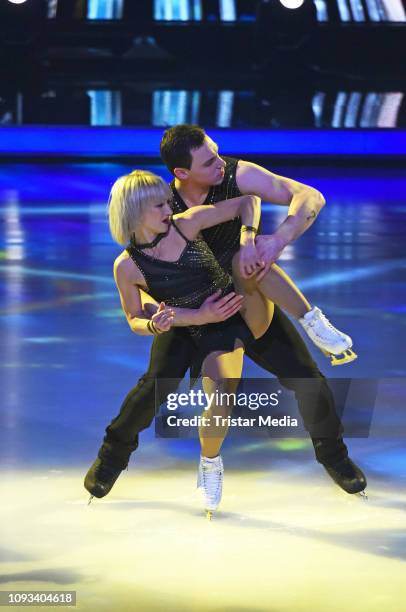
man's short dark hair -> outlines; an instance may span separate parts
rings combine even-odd
[[[203,128],[197,125],[187,124],[180,124],[167,129],[163,135],[160,146],[160,151],[162,160],[172,174],[173,174],[176,167],[190,169],[192,164],[192,158],[191,151],[195,150],[203,145],[206,134]]]

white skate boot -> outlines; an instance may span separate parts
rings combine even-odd
[[[221,456],[220,455],[214,458],[208,458],[201,456],[199,466],[197,487],[200,488],[203,496],[207,519],[211,520],[213,513],[219,505],[222,497],[223,475],[224,469]]]
[[[326,356],[331,358],[331,365],[335,366],[351,362],[358,357],[351,349],[352,345],[352,338],[336,329],[329,321],[318,307],[313,307],[311,311],[307,312],[299,321],[311,340]]]

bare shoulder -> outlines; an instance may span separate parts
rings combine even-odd
[[[178,229],[187,240],[193,240],[198,236],[199,230],[196,224],[196,216],[206,208],[205,206],[194,206],[183,212],[172,216],[172,219]]]
[[[125,250],[115,259],[113,267],[114,277],[118,284],[128,283],[135,284],[144,284],[141,272],[126,250]]]
[[[270,201],[275,204],[286,205],[290,203],[293,194],[298,191],[300,184],[293,180],[276,174],[267,169],[252,162],[240,160],[237,167],[236,177],[238,186],[241,193],[257,195],[264,201]]]
[[[236,175],[238,176],[242,174],[244,174],[250,171],[250,170],[257,169],[265,170],[265,168],[253,162],[248,161],[241,159],[239,159],[237,163],[236,171]]]
[[[252,183],[254,180],[254,186],[256,181],[261,178],[268,177],[268,178],[277,176],[267,169],[255,163],[243,160],[239,160],[237,165],[236,174],[237,181],[239,186],[245,186],[245,182],[252,188]]]

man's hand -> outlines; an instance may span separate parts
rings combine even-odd
[[[199,308],[199,324],[204,324],[220,322],[229,318],[238,312],[242,306],[243,296],[232,292],[221,298],[219,298],[221,291],[216,291],[215,293],[207,298]]]
[[[174,319],[175,313],[170,307],[166,307],[165,303],[161,302],[156,313],[152,315],[151,319],[159,332],[164,332],[169,331],[172,325]]]
[[[265,265],[263,258],[261,258],[258,251],[254,240],[249,240],[251,241],[241,242],[239,254],[239,265],[240,273],[243,278],[250,278],[254,274],[261,270]]]
[[[256,281],[260,281],[265,276],[273,264],[280,256],[283,250],[287,246],[284,242],[274,235],[263,235],[261,236],[257,236],[256,241],[257,252],[260,260],[264,261],[264,265],[256,277]]]

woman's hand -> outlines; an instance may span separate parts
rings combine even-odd
[[[265,263],[261,259],[256,247],[255,240],[254,238],[245,239],[241,236],[241,240],[239,256],[239,263],[240,273],[243,278],[249,278],[263,269]]]
[[[168,331],[171,327],[174,320],[175,314],[173,310],[169,307],[166,307],[165,303],[161,302],[156,313],[152,315],[151,320],[154,324],[156,328],[160,333]]]
[[[243,296],[235,293],[236,292],[231,292],[223,297],[220,297],[222,291],[218,290],[204,301],[198,310],[198,320],[197,324],[200,325],[224,321],[236,314],[241,308],[243,300]]]

